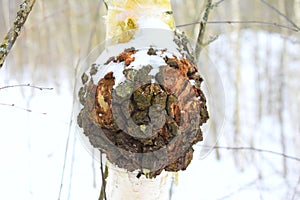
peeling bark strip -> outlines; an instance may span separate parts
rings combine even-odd
[[[21,29],[25,23],[34,5],[35,1],[36,0],[26,0],[20,5],[20,9],[17,13],[17,15],[14,21],[13,26],[8,32],[5,36],[0,46],[0,69],[1,69],[4,63],[6,58],[14,44],[21,32]]]

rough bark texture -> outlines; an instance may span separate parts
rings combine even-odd
[[[138,170],[150,177],[154,177],[159,174],[164,169],[167,171],[177,171],[186,169],[193,157],[193,145],[202,139],[202,132],[200,127],[208,118],[208,114],[206,106],[206,99],[200,88],[202,80],[201,76],[197,72],[197,67],[187,59],[183,57],[179,59],[174,54],[172,57],[166,56],[164,58],[165,64],[158,67],[156,74],[152,74],[153,66],[146,65],[137,70],[128,67],[134,60],[133,55],[139,51],[131,48],[114,57],[110,58],[105,64],[118,63],[124,62],[124,68],[123,73],[126,81],[118,85],[115,85],[115,75],[113,71],[107,73],[104,77],[99,80],[88,79],[86,73],[82,77],[82,81],[84,85],[79,92],[79,98],[84,107],[78,116],[78,125],[84,129],[84,134],[88,136],[92,145],[106,153],[109,161],[115,164],[119,167],[132,171]],[[162,54],[165,50],[157,50],[149,47],[148,56]],[[94,65],[91,69],[90,75],[101,69],[100,65]]]
[[[0,69],[1,69],[4,63],[6,58],[18,37],[20,35],[21,29],[25,23],[27,18],[31,11],[35,2],[35,0],[26,0],[20,5],[20,9],[17,13],[17,15],[14,21],[13,27],[11,28],[5,36],[5,37],[0,46]]]

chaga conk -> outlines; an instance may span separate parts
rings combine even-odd
[[[208,120],[208,114],[206,103],[206,99],[200,88],[203,79],[199,74],[196,65],[189,59],[183,56],[173,54],[166,49],[157,49],[153,48],[143,49],[130,48],[100,64],[93,64],[88,72],[82,75],[81,80],[83,85],[78,94],[82,108],[77,118],[77,123],[83,130],[93,147],[97,148],[106,154],[108,160],[119,167],[132,171],[138,170],[150,177],[160,174],[162,170],[171,171],[185,170],[193,158],[193,145],[204,139],[200,126]]]

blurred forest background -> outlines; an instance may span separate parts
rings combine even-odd
[[[198,184],[208,188],[211,196],[201,196],[201,191],[197,191],[200,196],[190,199],[246,199],[251,192],[252,199],[288,199],[295,200],[300,199],[300,162],[296,158],[300,158],[300,46],[300,0],[214,0],[215,5],[210,14],[205,35],[207,40],[218,35],[216,40],[208,45],[201,56],[208,57],[221,77],[226,97],[225,110],[225,124],[216,149],[205,159],[198,162],[199,167],[205,162],[211,162],[205,170],[215,170],[219,172],[210,172],[215,177],[210,180],[205,180],[193,173],[189,179],[179,179],[178,191],[184,194],[193,193],[198,190]],[[56,92],[51,95],[61,95],[63,91],[68,93],[68,101],[65,105],[71,107],[74,82],[75,68],[79,60],[87,56],[89,52],[105,39],[105,20],[106,8],[101,0],[72,1],[68,0],[37,0],[21,34],[11,52],[4,67],[0,71],[1,76],[0,86],[20,83],[28,83],[32,85],[53,87]],[[193,23],[201,20],[204,9],[205,0],[172,0],[173,8],[176,23],[192,40],[196,40],[198,33],[199,25]],[[2,39],[11,26],[22,0],[0,0],[0,39]],[[44,94],[30,88],[30,94],[23,88],[19,92],[26,95],[26,110],[32,99]],[[0,105],[0,115],[4,118],[6,112],[15,108]],[[194,177],[197,186],[180,186],[180,181],[187,183]],[[62,167],[64,150],[62,150],[58,167],[58,172]],[[61,144],[63,148],[68,132],[61,133],[62,139]],[[278,156],[267,152],[261,152],[260,149],[282,153]],[[234,171],[234,177],[223,176],[230,170]],[[0,91],[0,103],[5,103],[3,97],[4,93]],[[0,137],[8,132],[0,127]],[[222,190],[218,197],[214,196],[214,190]],[[218,135],[217,131],[212,128],[210,133]],[[57,192],[60,179],[54,186]],[[174,199],[179,198],[181,194],[176,195],[175,190]],[[192,173],[193,165],[190,170],[182,173]],[[68,123],[69,118],[65,117],[64,122]],[[222,123],[212,119],[212,123]],[[206,185],[200,182],[211,182]],[[43,120],[48,120],[46,115]],[[290,159],[287,155],[294,156]],[[36,159],[29,157],[25,159]],[[234,166],[234,170],[229,168]]]

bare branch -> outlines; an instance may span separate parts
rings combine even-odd
[[[17,15],[13,24],[13,26],[8,32],[5,36],[0,46],[0,69],[1,69],[4,63],[6,58],[13,46],[21,32],[21,29],[25,23],[34,5],[35,1],[36,0],[26,0],[20,5],[20,9],[17,13]]]
[[[219,0],[219,1],[214,3],[212,6],[215,7],[219,6],[221,3],[225,1],[226,0]]]
[[[27,112],[33,113],[33,110],[24,108],[16,105],[14,104],[0,103],[1,106],[8,106],[13,107],[18,109],[23,110]],[[40,113],[40,114],[45,115],[48,113],[42,113],[44,112]]]
[[[278,9],[269,3],[265,0],[261,0],[261,2],[268,6],[270,8],[279,15],[286,19],[289,23],[293,25],[295,28],[296,29],[299,31],[300,29],[298,25],[297,25],[283,13],[278,10]]]
[[[104,172],[103,161],[103,155],[101,151],[100,152],[100,165],[101,175],[102,181],[102,185],[100,193],[99,200],[107,200],[106,193],[106,179],[108,175],[108,169],[106,164],[105,170]]]
[[[0,90],[11,88],[20,87],[28,87],[40,90],[53,90],[53,88],[49,88],[43,87],[33,86],[29,84],[19,84],[17,85],[12,85],[1,87],[0,86]],[[23,110],[29,112],[34,112],[30,109],[27,109],[16,105],[12,103],[13,104],[1,103],[0,104],[2,106],[8,106]],[[44,115],[48,113],[40,113]]]
[[[63,188],[64,184],[63,186],[65,176],[65,172],[66,168],[68,154],[70,142],[71,135],[72,131],[73,121],[73,116],[75,105],[75,98],[73,98],[72,106],[72,110],[70,116],[69,124],[69,128],[66,142],[65,147],[64,157],[63,162],[61,178],[59,190],[58,196],[58,200],[60,200]],[[74,74],[74,82],[75,86],[77,83],[76,80],[77,82],[76,76],[77,78],[77,74],[81,61],[79,58],[75,67]],[[76,94],[76,87],[73,87],[73,96],[77,95]],[[73,146],[75,144],[74,142]],[[74,152],[74,147],[73,150]]]
[[[201,51],[204,46],[204,35],[206,30],[206,26],[208,19],[209,14],[212,8],[212,0],[206,0],[206,4],[204,14],[203,13],[202,21],[200,23],[200,28],[197,39],[197,45],[195,49],[195,55],[198,57]]]
[[[252,20],[253,21],[241,21],[228,20],[224,21],[208,21],[205,23],[210,24],[253,24],[264,25],[275,26],[281,28],[287,29],[296,32],[300,32],[300,29],[291,27],[285,25],[279,24],[275,22],[256,21]],[[191,22],[193,23],[189,23],[175,26],[178,28],[194,25],[199,24],[201,24],[201,22]]]
[[[208,40],[208,41],[202,44],[205,46],[207,46],[211,43],[215,41],[219,38],[219,35],[214,35],[216,36],[211,36]]]
[[[226,195],[222,197],[217,199],[218,200],[231,199],[233,195],[237,194],[242,191],[248,188],[257,183],[257,178],[254,179],[254,180],[244,185],[243,185],[235,190],[236,191],[233,191]]]
[[[5,89],[17,87],[28,87],[40,90],[53,90],[54,88],[43,87],[33,86],[30,84],[20,84],[16,85],[12,85],[1,87],[0,86],[0,90]]]
[[[108,10],[108,7],[107,0],[103,0],[104,5],[105,3],[106,10]]]
[[[258,152],[267,153],[280,156],[284,157],[288,159],[294,160],[300,162],[300,158],[293,156],[288,155],[280,152],[276,152],[271,150],[262,149],[253,147],[232,147],[218,146],[214,146],[211,148],[215,149],[219,149],[234,150],[247,150],[254,151]],[[209,147],[211,146],[200,145],[198,146],[205,147]]]

